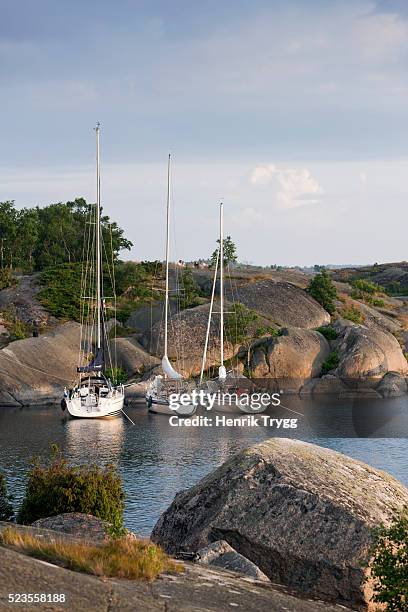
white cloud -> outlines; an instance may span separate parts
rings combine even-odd
[[[267,165],[259,165],[254,168],[250,177],[250,182],[254,185],[269,185],[279,207],[282,208],[292,208],[303,205],[319,203],[323,188],[308,168],[284,168],[271,164]]]

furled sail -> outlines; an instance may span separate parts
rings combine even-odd
[[[227,378],[227,374],[226,369],[224,365],[222,365],[221,367],[220,365],[218,372],[219,378],[220,380],[224,380]]]
[[[76,370],[80,373],[89,373],[98,371],[102,371],[104,363],[104,352],[102,347],[98,349],[98,350],[94,358],[88,365],[84,366],[79,366]]]
[[[184,377],[176,371],[171,364],[167,356],[163,356],[162,361],[162,368],[165,374],[171,379],[181,379]]]

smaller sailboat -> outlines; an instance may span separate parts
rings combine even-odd
[[[160,375],[155,376],[148,386],[146,393],[146,400],[149,412],[159,414],[185,416],[189,416],[195,413],[196,407],[193,403],[186,405],[181,405],[176,409],[170,408],[169,396],[172,394],[178,394],[185,393],[189,391],[187,382],[183,380],[183,376],[175,370],[168,356],[169,293],[169,275],[170,237],[170,200],[171,158],[170,153],[168,157],[167,176],[166,224],[166,246],[165,287],[164,328],[164,352],[161,363],[164,376]]]
[[[91,216],[86,233],[86,251],[88,255],[86,263],[84,263],[81,284],[81,343],[79,357],[79,364],[77,370],[79,377],[75,386],[69,390],[65,389],[61,405],[63,409],[68,409],[70,416],[78,418],[109,418],[121,415],[124,404],[124,385],[116,385],[106,374],[106,366],[109,361],[111,373],[115,370],[110,353],[106,322],[106,306],[103,291],[102,242],[100,190],[100,126],[98,122],[96,130],[97,201]]]

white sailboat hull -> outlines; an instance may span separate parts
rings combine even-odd
[[[100,398],[87,397],[85,402],[82,397],[76,397],[66,400],[67,408],[70,415],[74,418],[86,418],[101,419],[112,418],[121,416],[124,403],[124,394],[120,391],[116,391],[112,397]]]

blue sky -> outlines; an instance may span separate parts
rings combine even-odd
[[[120,221],[135,244],[131,258],[161,258],[163,249],[166,155],[173,152],[173,191],[175,208],[174,257],[187,259],[209,255],[215,242],[218,200],[225,200],[226,228],[238,244],[241,260],[265,264],[359,263],[405,259],[405,229],[408,199],[407,161],[408,137],[408,6],[404,1],[328,0],[245,0],[162,1],[132,0],[90,2],[37,0],[0,0],[0,135],[0,200],[15,199],[18,206],[49,203],[81,195],[94,199],[94,145],[92,128],[98,119],[102,124],[102,194],[106,211]]]

